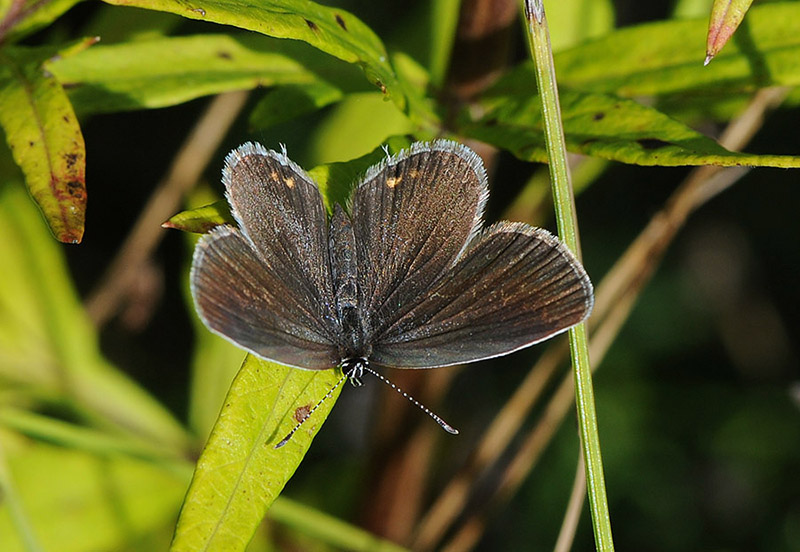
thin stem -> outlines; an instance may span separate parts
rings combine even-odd
[[[580,250],[573,193],[567,163],[567,155],[561,117],[554,66],[544,8],[541,0],[526,0],[525,8],[531,52],[535,61],[537,85],[541,101],[546,143],[551,174],[557,225],[561,239],[576,255],[580,256]],[[586,324],[581,324],[569,331],[570,346],[575,386],[575,395],[581,439],[586,465],[586,478],[596,546],[599,551],[614,550],[605,485],[589,358]]]
[[[554,550],[554,552],[569,552],[572,548],[585,498],[586,492],[585,465],[582,454],[579,455],[573,487],[568,505]]]
[[[203,170],[243,107],[248,95],[247,91],[235,91],[219,95],[213,100],[184,143],[165,178],[156,188],[131,231],[97,287],[86,300],[86,309],[96,326],[101,326],[115,314],[135,281],[137,275],[164,235],[161,224],[178,209],[185,194],[194,186]]]

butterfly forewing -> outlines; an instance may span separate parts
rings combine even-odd
[[[471,245],[455,266],[434,284],[424,300],[407,312],[381,335],[375,336],[371,361],[381,365],[410,368],[425,368],[469,362],[502,355],[543,340],[563,331],[585,319],[591,310],[593,299],[591,283],[581,265],[560,241],[546,231],[518,223],[498,223],[489,229]]]
[[[258,144],[248,143],[228,154],[223,172],[223,181],[232,212],[242,231],[274,276],[282,281],[289,301],[301,305],[312,314],[316,325],[332,339],[339,333],[333,309],[333,292],[330,271],[327,230],[327,216],[319,190],[309,176],[283,153],[268,151]]]
[[[326,213],[319,190],[305,172],[287,158],[285,154],[267,150],[257,144],[247,143],[228,154],[223,172],[223,181],[232,212],[239,224],[239,229],[220,228],[202,239],[195,252],[192,275],[192,290],[200,315],[212,330],[260,357],[307,369],[325,369],[337,365],[340,360],[335,344],[341,333],[333,308],[333,294],[329,263]]]
[[[355,235],[358,242],[358,281],[362,294],[362,309],[368,324],[368,337],[379,334],[394,323],[423,299],[434,281],[451,266],[470,238],[478,231],[487,194],[486,176],[480,158],[470,150],[453,142],[439,141],[429,144],[415,144],[409,151],[372,168],[354,192],[351,202],[351,213]]]

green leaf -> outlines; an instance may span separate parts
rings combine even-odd
[[[165,448],[160,444],[85,427],[47,416],[11,407],[1,407],[0,412],[0,425],[31,438],[52,443],[67,448],[91,453],[101,456],[115,456],[122,455],[148,461],[165,469],[189,478],[191,472],[187,469],[187,464],[178,451]]]
[[[10,181],[0,185],[0,258],[0,313],[0,378],[9,388],[38,398],[43,396],[100,427],[110,427],[147,438],[166,450],[183,451],[186,445],[186,435],[174,418],[146,392],[104,360],[99,349],[97,335],[82,306],[72,285],[61,250],[50,237],[39,215],[20,184]]]
[[[295,471],[334,404],[341,388],[337,388],[300,428],[286,445],[279,449],[273,448],[331,389],[340,376],[338,370],[310,371],[291,368],[260,360],[249,354],[229,391],[222,410],[198,463],[181,512],[171,550],[244,550],[267,510]]]
[[[800,167],[800,157],[767,155],[754,155],[728,151],[711,139],[658,111],[630,100],[607,95],[561,90],[560,98],[565,136],[569,151],[632,164],[670,166],[694,165]],[[535,92],[535,83],[525,67],[502,78],[479,102],[478,106],[472,106],[461,113],[459,131],[467,136],[481,140],[512,152],[522,160],[547,162],[539,100]]]
[[[614,6],[610,0],[561,0],[547,6],[547,18],[553,51],[557,51],[580,43],[589,38],[602,36],[613,30],[614,24]]]
[[[106,0],[108,3],[169,12],[188,18],[223,24],[254,31],[269,36],[303,41],[326,53],[348,62],[361,66],[370,82],[404,109],[405,99],[400,91],[396,76],[388,60],[386,49],[381,41],[370,28],[353,15],[343,10],[328,7],[306,0],[276,0],[253,3],[245,0],[210,0],[196,4],[166,0]]]
[[[8,538],[13,534],[19,539],[20,548],[28,552],[39,552],[43,550],[34,531],[28,514],[18,493],[4,454],[4,448],[0,443],[0,492],[3,497],[4,508],[0,511],[0,528],[5,523],[9,527],[4,531]],[[4,538],[0,534],[0,542]],[[3,511],[8,513],[3,517]]]
[[[302,60],[296,60],[289,49],[288,53],[282,52],[280,41],[272,41],[260,35],[203,35],[143,40],[108,46],[98,45],[77,55],[55,61],[48,67],[69,91],[70,98],[80,113],[103,112],[160,107],[178,104],[202,96],[233,90],[290,84],[301,85],[331,86],[306,67]]]
[[[229,224],[236,225],[236,222],[232,215],[227,200],[220,200],[210,204],[197,208],[183,211],[173,216],[166,222],[161,227],[181,230],[183,231],[202,234],[210,231],[215,227],[224,224]]]
[[[627,97],[687,93],[715,94],[725,97],[739,91],[749,91],[768,86],[794,86],[800,84],[800,14],[800,2],[782,2],[753,7],[748,13],[746,23],[747,39],[732,41],[710,66],[703,67],[703,43],[708,30],[708,19],[675,20],[635,26],[611,33],[599,39],[557,54],[555,60],[560,85],[594,92],[608,92]]]
[[[330,109],[325,118],[319,125],[315,133],[309,137],[308,146],[311,155],[323,163],[338,162],[354,159],[371,153],[391,136],[415,132],[415,125],[402,113],[376,93],[351,94]],[[340,138],[346,136],[346,141]]]
[[[409,147],[410,141],[407,136],[393,136],[385,138],[383,145],[362,156],[343,162],[332,163],[321,165],[310,170],[309,174],[319,186],[328,210],[331,211],[334,203],[346,205],[353,189],[370,166],[380,162],[389,155],[397,153],[401,150]]]
[[[431,77],[432,84],[440,88],[445,81],[450,62],[453,45],[457,31],[460,8],[460,2],[454,2],[450,0],[432,0],[429,5],[429,14],[425,21],[430,27],[427,54],[427,64]],[[413,23],[418,24],[418,20]]]
[[[55,237],[65,243],[79,243],[83,237],[86,203],[85,174],[85,146],[78,122],[71,105],[59,82],[41,68],[44,62],[57,52],[51,48],[28,48],[8,47],[0,53],[0,120],[15,161],[22,168],[30,192],[40,207]]]
[[[32,534],[20,535],[6,508],[0,508],[0,549],[4,552],[31,552],[22,540],[34,536],[45,550],[57,550],[61,552],[89,552],[101,550],[125,550],[134,542],[139,542],[158,531],[164,533],[173,519],[186,485],[186,477],[165,471],[150,463],[121,456],[98,457],[87,453],[35,442],[24,442],[7,453],[8,475],[18,493],[17,498],[27,518]],[[9,443],[9,436],[7,431],[0,436],[0,448]],[[164,543],[149,549],[164,549]]]
[[[287,121],[329,105],[342,99],[344,95],[340,89],[324,82],[320,82],[307,85],[283,86],[267,93],[252,111],[249,122],[251,127],[255,129],[263,129]]]
[[[3,23],[4,32],[0,31],[0,42],[6,43],[12,43],[50,24],[81,0],[55,0],[44,2],[37,0],[26,0],[22,2],[16,2],[12,1],[4,2],[4,6],[0,10],[0,19]]]
[[[390,541],[383,540],[368,532],[317,510],[291,500],[281,497],[274,505],[270,513],[270,518],[329,545],[349,551],[378,552],[400,552],[408,550]]]

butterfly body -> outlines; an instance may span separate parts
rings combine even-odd
[[[506,354],[561,332],[588,317],[593,301],[592,286],[582,266],[559,240],[547,232],[521,223],[499,222],[483,230],[482,215],[488,192],[486,175],[481,160],[471,150],[453,142],[443,140],[419,144],[369,169],[354,190],[347,209],[337,204],[328,218],[319,190],[310,177],[282,152],[268,151],[257,144],[244,144],[227,157],[222,179],[238,227],[220,226],[201,239],[194,253],[191,278],[192,292],[198,312],[207,327],[251,353],[283,364],[315,370],[341,366],[355,384],[369,364],[402,368],[429,368],[479,360]]]

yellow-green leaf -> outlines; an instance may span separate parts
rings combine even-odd
[[[86,202],[85,173],[85,145],[74,111],[60,83],[41,66],[55,52],[51,49],[5,48],[0,55],[0,120],[15,161],[22,168],[30,192],[40,207],[55,237],[65,243],[79,243],[83,237]]]
[[[43,550],[65,552],[89,552],[101,550],[124,550],[134,540],[146,538],[145,543],[159,531],[165,536],[186,485],[184,476],[163,469],[149,462],[118,455],[98,456],[81,451],[28,441],[23,447],[7,453],[8,471],[7,478],[14,483],[20,508],[25,515],[30,534],[21,534],[19,520],[13,520],[7,508],[0,508],[0,549],[4,552],[31,552],[24,539],[36,538]],[[163,542],[157,549],[164,549],[167,543]]]
[[[371,83],[393,99],[401,108],[405,108],[405,100],[398,85],[396,76],[389,62],[385,47],[376,34],[355,16],[341,9],[328,7],[306,0],[265,0],[255,3],[244,0],[209,0],[201,2],[177,2],[173,0],[105,0],[109,3],[174,13],[183,17],[232,26],[253,31],[273,37],[300,40],[342,60],[361,66]]]
[[[248,355],[227,396],[221,412],[198,463],[181,512],[171,550],[175,551],[218,550],[232,551],[244,550],[268,509],[295,471],[334,404],[341,388],[337,388],[300,428],[286,445],[278,449],[273,448],[331,389],[338,379],[339,370],[310,371],[291,368],[260,360]]]
[[[229,206],[226,200],[221,200],[211,204],[197,208],[183,211],[173,216],[169,220],[162,224],[162,227],[202,234],[208,232],[217,226],[224,224],[236,224],[235,220],[230,212]]]
[[[263,129],[294,118],[309,112],[314,111],[338,101],[342,99],[343,94],[340,89],[323,82],[306,85],[285,86],[274,90],[265,95],[252,111],[249,122],[251,127],[255,129]]]
[[[323,85],[327,84],[310,69],[303,59],[297,59],[296,48],[282,48],[283,42],[250,33],[239,33],[235,35],[213,34],[141,40],[105,46],[100,44],[77,55],[56,60],[47,67],[68,90],[70,97],[79,113],[89,113],[161,107],[182,103],[198,97],[234,90],[283,85]]]
[[[33,0],[15,2],[11,1],[3,2],[0,8],[0,21],[4,22],[0,32],[0,42],[8,44],[16,41],[50,24],[81,0],[56,0],[45,2]]]
[[[704,44],[708,29],[708,19],[673,20],[635,26],[616,31],[598,39],[556,54],[555,61],[560,85],[592,92],[605,92],[628,97],[647,95],[688,94],[717,94],[723,98],[740,91],[749,92],[764,86],[796,86],[800,83],[800,2],[792,1],[754,6],[747,14],[747,40],[733,41],[707,67],[703,67]]]
[[[668,166],[694,165],[800,167],[800,157],[767,155],[755,155],[728,151],[713,140],[658,111],[631,100],[607,95],[562,90],[560,96],[565,136],[569,151],[632,164]],[[547,160],[540,106],[532,76],[523,70],[512,73],[499,81],[480,101],[478,106],[472,106],[462,112],[459,122],[459,131],[465,135],[481,140],[512,152],[521,159],[543,162]]]

